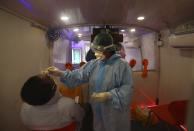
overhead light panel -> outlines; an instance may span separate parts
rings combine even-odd
[[[70,18],[66,16],[62,16],[61,19],[61,20],[66,21],[70,20],[68,19]]]
[[[136,18],[138,19],[136,20],[142,21],[146,18],[144,16],[140,16]]]
[[[133,28],[129,31],[131,32],[135,32],[136,31],[135,28]]]
[[[123,30],[122,28],[121,32],[125,32],[124,28]]]
[[[72,31],[77,32],[80,30],[77,28],[76,28]]]
[[[78,34],[78,37],[82,37],[82,34]]]

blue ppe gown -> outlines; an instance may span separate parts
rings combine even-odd
[[[103,103],[99,103],[95,101],[92,97],[90,100],[93,111],[94,121],[94,131],[130,131],[130,106],[131,98],[133,91],[133,81],[132,72],[130,67],[128,63],[117,54],[113,54],[108,60],[94,60],[89,62],[79,69],[75,70],[71,72],[68,70],[64,72],[64,76],[60,80],[69,88],[73,88],[82,84],[89,81],[90,93],[90,97],[94,92],[96,93],[105,92],[109,92],[113,95],[112,99],[107,101]]]

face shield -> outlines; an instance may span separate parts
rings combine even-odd
[[[105,57],[103,53],[104,52],[101,52],[97,50],[95,52],[96,59],[101,60],[103,60]]]
[[[114,44],[113,43],[113,39],[111,35],[112,34],[106,33],[100,33],[96,35],[93,41],[92,48],[95,53],[95,55],[97,58],[98,59],[104,59],[105,57],[103,54],[103,52],[109,52],[116,51],[116,48]]]
[[[111,44],[112,45],[104,46],[98,46],[92,45],[92,49],[95,54],[96,58],[100,60],[103,60],[105,57],[103,53],[104,52],[108,52],[115,51],[116,50],[115,45]]]

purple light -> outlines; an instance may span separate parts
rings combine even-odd
[[[68,35],[68,37],[69,39],[73,39],[74,35],[73,32],[69,32]]]
[[[21,4],[22,4],[28,9],[32,9],[32,8],[31,4],[24,0],[19,0]]]
[[[84,46],[84,42],[82,41],[78,41],[80,42],[76,43],[73,41],[72,42],[72,48],[83,48]]]

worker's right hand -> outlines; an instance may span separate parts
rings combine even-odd
[[[65,73],[61,71],[57,68],[53,66],[48,68],[47,69],[47,70],[49,74],[50,75],[62,77],[64,74]]]
[[[94,93],[92,94],[92,98],[94,98],[97,102],[102,103],[106,102],[108,100],[112,99],[113,95],[109,92],[103,92],[99,93]]]

